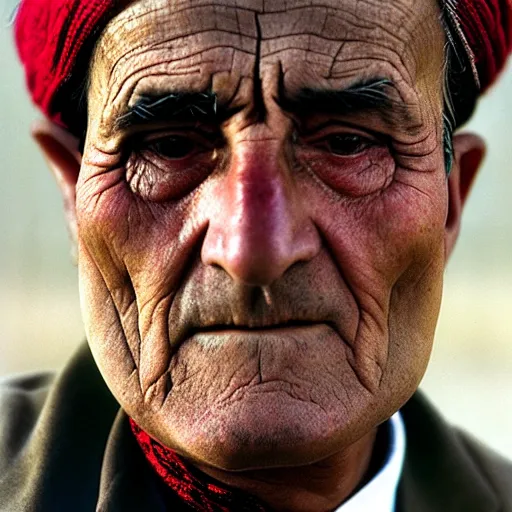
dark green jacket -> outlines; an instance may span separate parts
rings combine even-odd
[[[109,512],[126,511],[149,512],[165,510],[156,479],[131,434],[126,415],[122,412],[101,378],[87,346],[83,346],[60,375],[56,378],[49,374],[6,380],[0,390],[0,512]],[[464,434],[446,424],[418,392],[402,410],[407,436],[406,460],[398,494],[397,512],[512,512],[512,465]]]

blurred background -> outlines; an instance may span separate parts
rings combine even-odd
[[[508,457],[512,457],[512,64],[497,85],[481,102],[476,116],[467,128],[476,131],[486,139],[489,149],[485,165],[467,206],[460,241],[447,269],[443,304],[431,364],[421,386],[451,421],[462,426]],[[9,18],[14,8],[15,0],[0,0],[0,378],[4,375],[35,370],[61,368],[79,342],[84,338],[79,309],[76,270],[72,263],[59,194],[50,174],[29,135],[30,121],[38,117],[25,92],[23,77],[14,52]]]

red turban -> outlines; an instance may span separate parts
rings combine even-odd
[[[475,79],[482,93],[486,91],[494,82],[502,69],[512,48],[512,0],[445,0],[445,7],[457,28],[468,55],[474,73]]]
[[[22,0],[15,22],[16,42],[20,58],[25,68],[27,84],[33,100],[48,117],[63,124],[63,118],[68,119],[73,108],[72,97],[74,91],[69,85],[75,75],[84,77],[94,42],[119,7],[120,0]],[[440,0],[441,6],[448,14],[450,21],[465,49],[476,82],[482,92],[488,89],[504,66],[512,45],[512,0]]]
[[[17,13],[15,23],[15,38],[19,56],[25,69],[26,82],[33,101],[50,119],[63,124],[62,114],[67,105],[66,98],[62,98],[63,85],[71,79],[73,73],[84,74],[86,70],[77,68],[81,54],[86,50],[92,51],[91,46],[98,37],[112,15],[116,0],[22,0]],[[81,62],[82,66],[87,66],[87,62]]]

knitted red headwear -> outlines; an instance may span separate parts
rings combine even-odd
[[[85,75],[93,44],[110,19],[126,1],[116,0],[22,0],[20,5],[15,24],[18,52],[25,69],[27,84],[33,100],[46,116],[62,124],[74,107],[73,89],[69,85],[73,77]],[[449,21],[454,35],[465,48],[469,64],[480,92],[484,92],[492,84],[503,67],[512,45],[512,0],[438,0]]]
[[[72,92],[64,87],[70,80],[74,74],[85,76],[88,61],[95,42],[121,3],[116,0],[22,0],[15,19],[15,39],[20,59],[25,69],[26,82],[33,101],[47,117],[61,124],[65,124],[62,119],[63,112],[70,107],[71,99]]]

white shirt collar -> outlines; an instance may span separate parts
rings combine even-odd
[[[395,508],[396,496],[405,457],[406,438],[405,427],[401,416],[398,411],[389,421],[389,451],[384,464],[380,471],[375,475],[373,479],[347,501],[337,508],[335,512],[360,512],[364,511],[385,512],[394,512]]]

